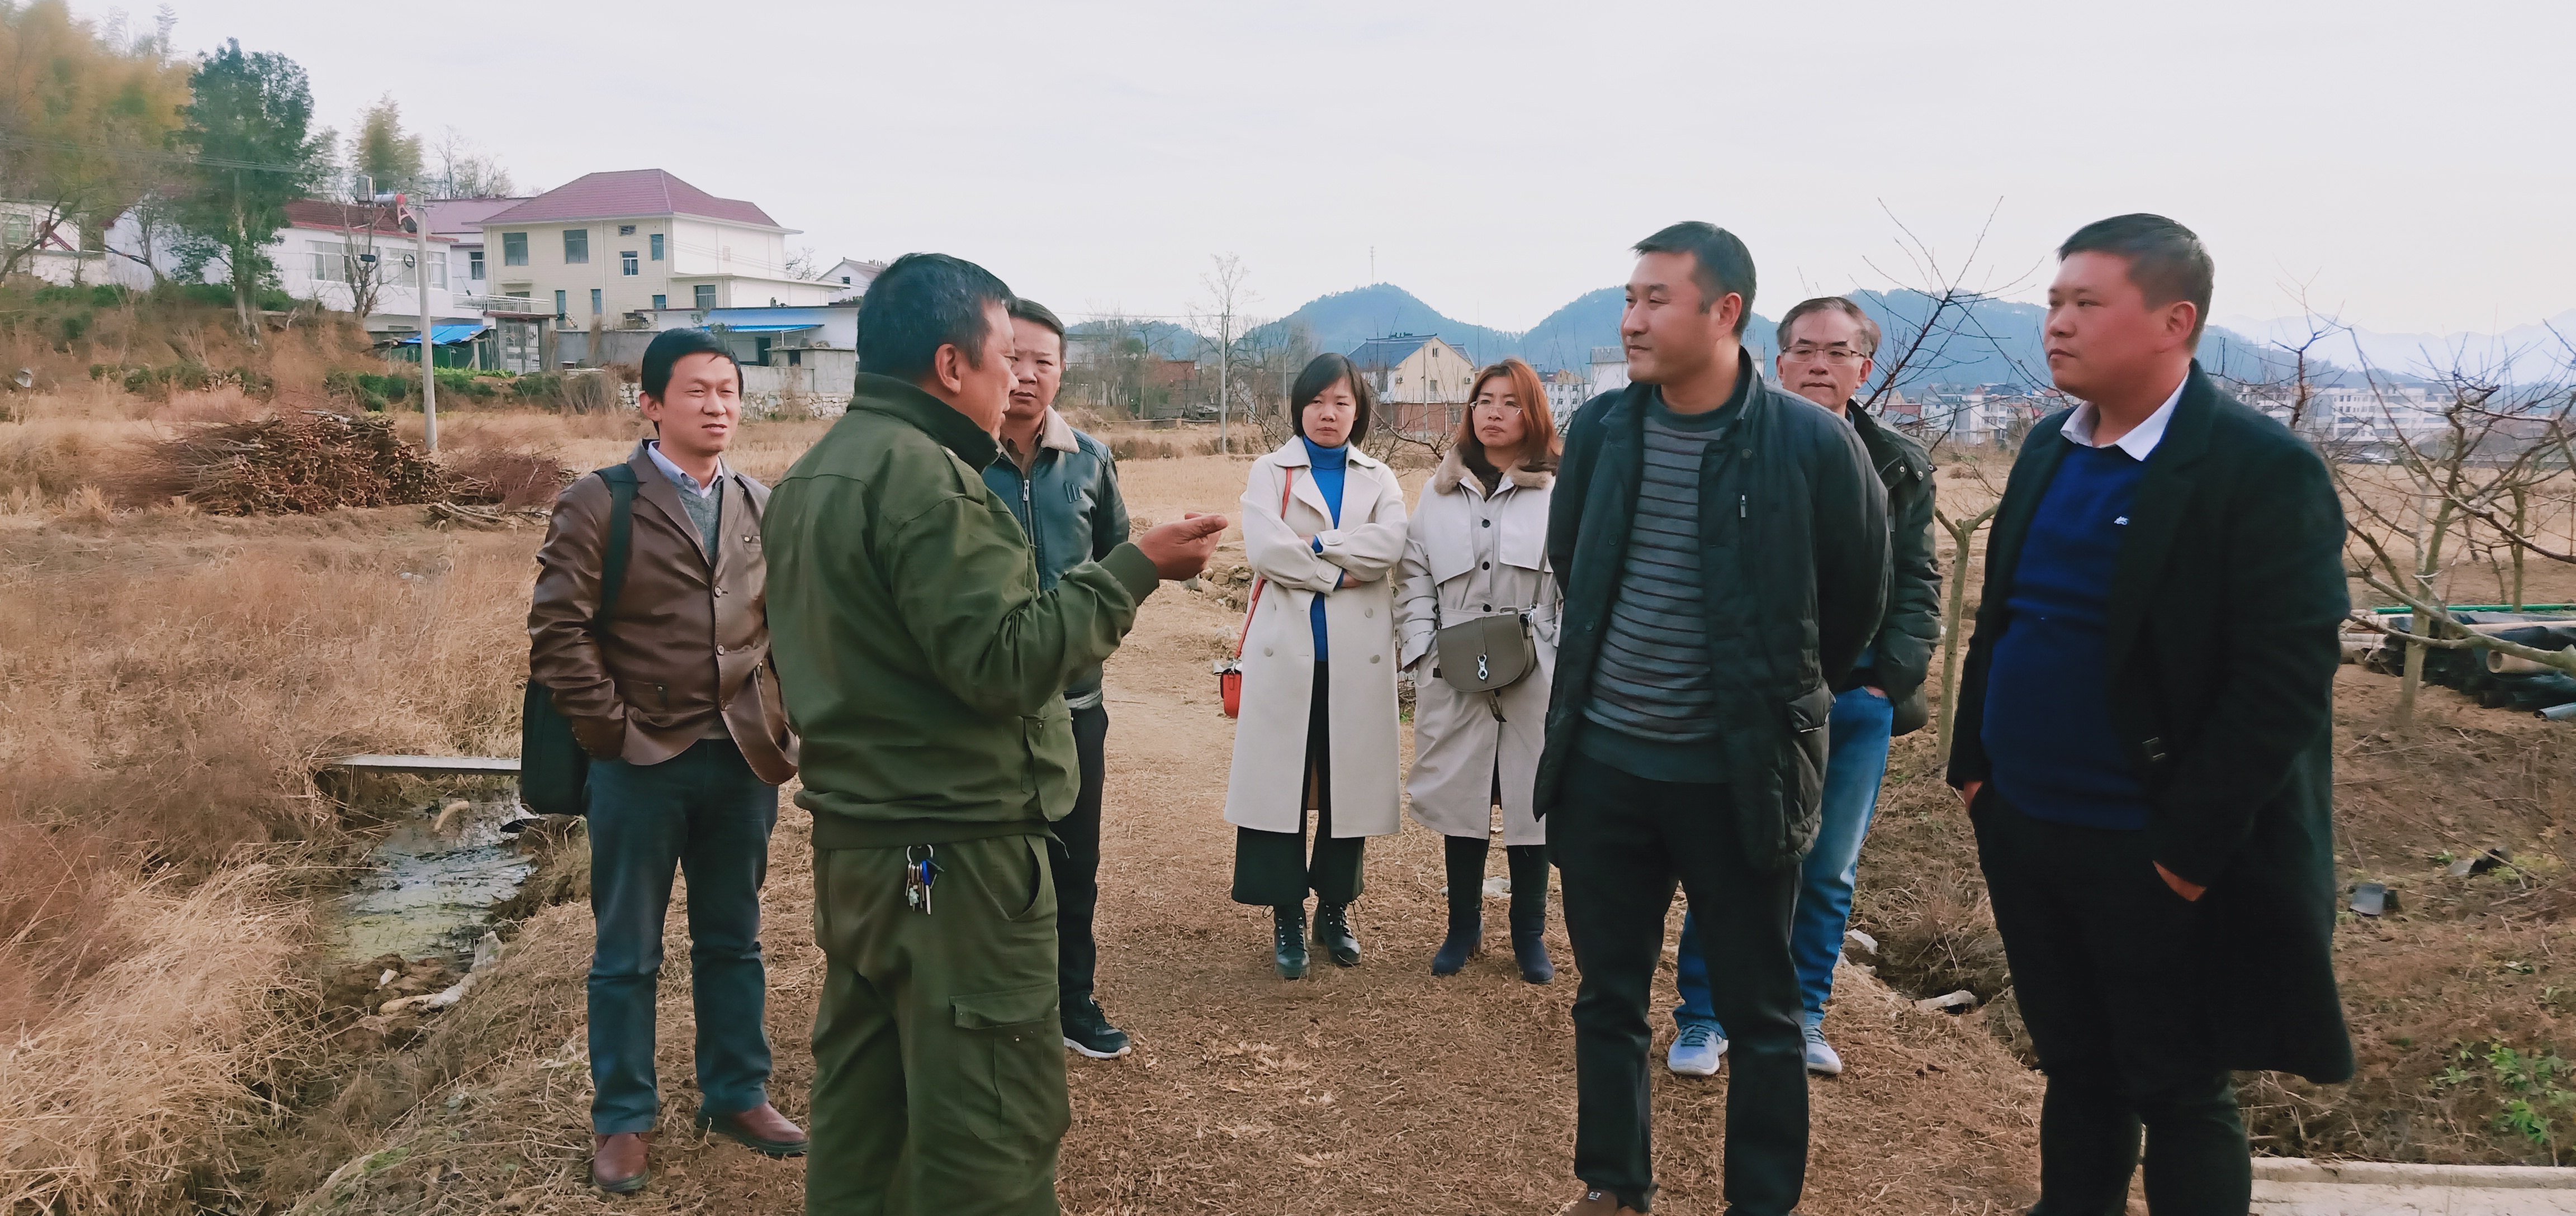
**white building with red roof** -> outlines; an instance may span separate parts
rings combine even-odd
[[[595,172],[484,217],[481,222],[485,287],[488,294],[529,298],[566,328],[623,327],[628,314],[647,310],[823,305],[845,288],[837,283],[796,278],[788,269],[787,237],[798,230],[784,228],[753,202],[715,197],[661,169]]]
[[[449,256],[454,240],[432,234],[426,267],[420,266],[416,237],[403,231],[393,206],[381,204],[298,200],[286,203],[287,226],[279,231],[267,250],[286,293],[336,311],[356,311],[358,303],[371,303],[361,323],[372,332],[416,332],[421,309],[420,286],[425,280],[430,314],[439,322],[464,321],[452,286]]]

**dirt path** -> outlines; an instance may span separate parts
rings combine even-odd
[[[1577,983],[1559,919],[1550,940],[1564,973],[1549,987],[1521,983],[1504,949],[1489,951],[1458,977],[1434,981],[1426,965],[1442,926],[1439,844],[1419,827],[1371,844],[1367,892],[1355,917],[1368,957],[1353,971],[1322,966],[1302,983],[1279,982],[1269,969],[1267,913],[1228,902],[1231,832],[1220,813],[1233,724],[1218,712],[1206,660],[1237,619],[1212,597],[1165,588],[1109,670],[1110,756],[1100,930],[1102,1000],[1139,1047],[1121,1062],[1072,1061],[1075,1124],[1064,1148],[1061,1192],[1070,1213],[1551,1213],[1571,1196],[1572,1058],[1568,1009]],[[424,1050],[453,1054],[462,1078],[419,1109],[393,1141],[406,1156],[342,1196],[343,1210],[481,1210],[508,1198],[522,1211],[586,1210],[607,1205],[582,1187],[588,1090],[581,1051],[581,976],[589,944],[586,908],[563,904],[532,920],[498,981],[457,1012]],[[1809,1213],[1981,1213],[2028,1200],[2037,1086],[1987,1037],[1938,1015],[1920,1015],[1853,973],[1828,1020],[1851,1072],[1817,1086]],[[687,1049],[691,1028],[681,912],[674,908],[660,1022],[665,1119],[652,1191],[626,1207],[767,1214],[798,1210],[803,1163],[775,1163],[686,1132],[695,1103]],[[792,1114],[806,1109],[806,1048],[822,959],[811,943],[807,817],[791,806],[781,818],[766,906],[777,1101]],[[1659,1077],[1656,1100],[1664,1212],[1716,1212],[1724,1082]],[[1489,904],[1489,941],[1500,938],[1500,902]]]

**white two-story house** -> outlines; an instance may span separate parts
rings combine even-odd
[[[425,279],[429,310],[436,322],[480,321],[460,311],[451,287],[450,238],[430,236],[426,267],[419,265],[418,240],[402,230],[395,210],[390,206],[300,199],[286,204],[287,226],[279,231],[267,251],[286,293],[336,311],[355,311],[363,287],[374,299],[361,322],[371,333],[417,332],[421,306],[420,286]],[[221,273],[210,267],[209,279],[221,279]]]
[[[482,218],[485,292],[531,299],[566,328],[623,327],[629,314],[661,309],[824,305],[832,301],[843,285],[795,278],[788,270],[787,230],[752,202],[714,197],[660,169],[593,173]]]
[[[1347,356],[1367,379],[1379,400],[1394,403],[1464,404],[1475,368],[1464,354],[1438,336],[1405,334],[1367,340]]]

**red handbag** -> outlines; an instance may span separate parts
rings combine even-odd
[[[1250,624],[1266,580],[1256,577],[1247,607],[1245,620],[1232,656],[1220,662],[1217,668],[1223,712],[1229,718],[1240,718],[1242,681],[1241,659]],[[1296,467],[1287,468],[1280,509],[1281,519],[1290,500],[1296,473]]]

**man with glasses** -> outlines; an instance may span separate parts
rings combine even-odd
[[[983,468],[983,480],[1029,535],[1041,591],[1052,589],[1066,572],[1085,563],[1100,561],[1129,539],[1130,521],[1121,496],[1111,451],[1100,440],[1073,427],[1052,407],[1063,379],[1065,332],[1061,319],[1040,303],[1022,298],[1008,304],[1014,338],[1013,385],[998,431],[1002,456]],[[1065,691],[1079,768],[1079,789],[1071,813],[1054,824],[1049,849],[1058,896],[1058,960],[1064,1046],[1092,1059],[1115,1059],[1131,1052],[1129,1036],[1108,1021],[1094,996],[1098,952],[1094,930],[1105,780],[1105,740],[1109,724],[1100,665],[1075,672]]]
[[[1776,366],[1781,386],[1842,417],[1854,429],[1887,491],[1892,556],[1886,609],[1871,645],[1834,689],[1818,836],[1801,868],[1791,946],[1802,994],[1806,1068],[1815,1074],[1840,1075],[1843,1063],[1820,1029],[1846,927],[1861,846],[1873,816],[1893,737],[1921,728],[1929,716],[1923,687],[1940,626],[1939,573],[1932,546],[1933,468],[1925,448],[1873,418],[1856,397],[1872,373],[1881,330],[1861,308],[1845,297],[1819,297],[1795,305],[1778,325]],[[1718,1072],[1726,1047],[1725,1031],[1715,1014],[1694,917],[1686,916],[1677,962],[1678,1034],[1668,1053],[1668,1069],[1680,1075],[1707,1076]]]

